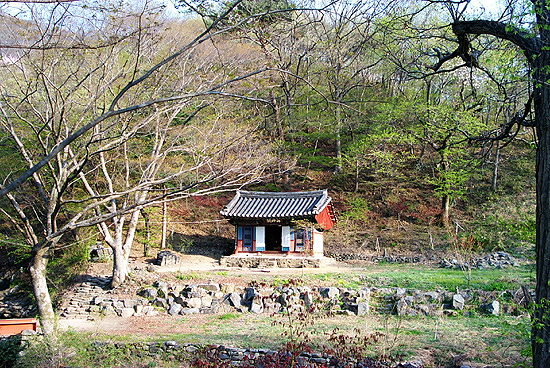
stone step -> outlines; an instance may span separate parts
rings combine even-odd
[[[88,296],[84,297],[75,297],[68,299],[70,303],[87,303],[91,302],[94,298],[94,296]]]
[[[82,307],[77,307],[71,306],[67,308],[64,310],[68,313],[76,313],[85,312],[86,310],[86,308]]]

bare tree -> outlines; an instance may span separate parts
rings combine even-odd
[[[13,181],[0,189],[0,198],[20,185],[47,164],[54,157],[74,141],[78,139],[99,123],[126,113],[133,112],[160,103],[185,99],[198,94],[179,91],[173,91],[152,97],[148,93],[141,94],[135,92],[138,87],[145,88],[152,75],[157,75],[167,71],[173,61],[181,57],[192,49],[226,30],[217,28],[221,20],[225,18],[242,0],[236,0],[214,21],[205,29],[200,30],[197,35],[180,48],[168,54],[155,64],[147,66],[137,64],[131,65],[131,61],[127,60],[125,66],[134,66],[133,70],[125,74],[118,75],[113,82],[117,81],[120,85],[112,95],[108,96],[108,100],[103,100],[103,109],[91,111],[89,115],[84,117],[80,125],[50,151],[45,153],[44,157]],[[79,11],[75,15],[69,12],[73,4],[62,4],[56,3],[51,9],[41,10],[46,13],[39,18],[35,23],[40,24],[65,24],[75,17],[78,25],[82,15]],[[31,50],[36,50],[42,52],[59,48],[51,46],[50,41],[51,27],[46,27],[46,31],[38,27],[38,34],[33,38],[37,40],[38,46],[24,44],[19,47],[27,53]],[[112,24],[108,23],[100,25],[108,29],[98,29],[93,35],[101,35],[102,38],[114,28],[115,34],[121,30],[125,30],[125,22]],[[55,36],[63,36],[72,39],[88,28],[69,29],[66,34],[60,31],[55,27]],[[209,94],[224,94],[219,90],[228,83],[220,83],[210,89]],[[97,47],[76,47],[64,45],[59,50],[68,51],[74,49],[97,49]],[[146,3],[138,17],[149,14],[149,9]],[[11,64],[18,56],[9,55],[8,61],[4,60],[4,64]],[[134,35],[139,41],[142,31],[124,33],[128,35]],[[112,53],[118,43],[107,43]],[[140,97],[136,99],[126,99],[131,92]],[[110,19],[127,20],[128,18],[119,16],[115,17],[106,16]],[[29,14],[34,17],[38,12],[32,6]],[[142,29],[141,20],[134,23],[138,29]],[[100,8],[99,13],[117,8],[106,9]],[[101,63],[95,71],[102,71]],[[256,74],[262,71],[256,71],[250,74]],[[95,24],[90,27],[95,30]],[[95,18],[88,14],[88,18]]]
[[[217,97],[239,98],[239,90],[229,88],[236,82],[263,72],[235,66],[229,71],[217,64],[210,64],[197,55],[198,46],[214,35],[212,31],[215,27],[189,29],[199,34],[189,40],[169,38],[172,42],[159,43],[162,18],[145,3],[130,9],[85,9],[109,21],[82,28],[77,27],[83,14],[81,9],[72,9],[73,4],[56,4],[51,8],[29,7],[35,26],[28,29],[29,38],[38,37],[37,47],[22,47],[2,56],[2,93],[0,104],[2,138],[10,143],[8,150],[20,159],[2,168],[3,183],[18,175],[17,179],[2,188],[2,214],[22,236],[31,248],[31,274],[35,296],[44,330],[48,335],[54,331],[54,314],[46,279],[46,268],[52,251],[58,247],[64,236],[81,227],[98,226],[105,239],[115,250],[114,285],[122,283],[127,273],[126,265],[140,208],[180,197],[230,189],[263,178],[274,158],[270,147],[245,127],[228,135],[212,127],[208,135],[186,124]],[[101,43],[101,47],[68,47],[82,33],[86,33],[85,41],[91,43],[97,39],[110,39],[109,35],[120,42]],[[54,21],[67,27],[51,27],[59,41],[52,43],[49,33],[39,27]],[[173,188],[166,192],[159,189],[169,183]],[[124,37],[117,36],[124,29]],[[106,224],[114,224],[113,231]]]
[[[335,141],[334,151],[336,159],[335,172],[341,172],[343,163],[342,152],[342,134],[349,122],[349,112],[354,112],[361,109],[358,105],[366,100],[361,92],[369,83],[369,70],[378,64],[381,60],[376,53],[377,44],[382,37],[380,30],[375,23],[375,19],[382,15],[389,15],[391,9],[397,2],[373,1],[345,1],[332,3],[320,13],[312,13],[312,17],[316,18],[310,34],[316,42],[316,48],[312,53],[317,59],[317,64],[313,68],[318,75],[318,79],[315,83],[318,89],[326,94],[329,103],[328,108]]]
[[[111,215],[110,221],[102,221],[97,225],[103,238],[112,249],[114,257],[112,287],[116,287],[123,283],[128,273],[127,264],[140,213],[139,209],[154,204],[190,196],[203,195],[230,190],[252,183],[262,181],[274,172],[269,169],[282,162],[272,151],[271,145],[248,127],[222,124],[216,118],[213,122],[203,121],[199,124],[189,123],[172,126],[182,110],[182,106],[170,107],[165,111],[156,111],[141,122],[133,137],[120,143],[116,152],[99,149],[98,162],[90,171],[80,173],[79,177],[89,195],[86,202],[98,203],[86,220],[91,224],[106,215]],[[141,153],[130,152],[129,147],[141,144],[136,135],[148,135],[147,149],[137,148]],[[111,198],[107,203],[99,204],[105,198]],[[165,185],[175,189],[164,191]]]

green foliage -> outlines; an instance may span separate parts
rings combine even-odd
[[[434,184],[436,196],[441,197],[448,196],[452,198],[461,198],[466,192],[465,182],[476,179],[478,171],[478,164],[475,156],[466,149],[466,135],[475,136],[485,129],[483,122],[470,112],[457,110],[454,106],[448,106],[444,104],[436,105],[426,105],[413,100],[398,100],[391,107],[382,111],[379,118],[390,122],[405,136],[404,141],[420,146],[426,147],[433,154],[419,159],[427,159],[429,164],[434,168],[433,173],[428,179],[428,183]]]
[[[32,341],[24,351],[16,366],[19,368],[40,368],[78,366],[85,366],[89,367],[96,366],[106,367],[125,366],[131,366],[132,357],[126,351],[119,349],[112,343],[97,343],[93,344],[88,334],[77,333],[73,331],[69,331],[59,334],[56,340],[46,342],[39,340]]]
[[[469,235],[479,244],[482,249],[487,251],[500,250],[515,252],[519,251],[521,252],[529,248],[529,245],[534,245],[536,236],[536,222],[534,210],[534,204],[521,198],[500,196],[498,201],[490,202],[477,211],[485,214],[476,217],[468,224],[470,229]]]
[[[195,280],[200,278],[201,277],[197,274],[193,272],[185,273],[178,271],[177,275],[176,273],[176,278],[183,281]]]
[[[181,237],[178,244],[169,243],[170,248],[177,251],[182,253],[186,253],[190,250],[194,243],[193,239]]]
[[[365,212],[370,211],[368,202],[365,198],[361,196],[355,195],[348,198],[346,202],[349,207],[342,215],[344,218],[348,218],[356,220],[364,221],[369,220],[365,216]]]
[[[14,367],[19,355],[19,353],[25,349],[26,343],[21,340],[21,334],[12,336],[0,339],[0,368],[9,368]]]
[[[10,265],[17,266],[23,266],[28,264],[31,258],[31,246],[25,243],[25,241],[17,236],[13,236],[7,237],[0,233],[0,245],[5,249],[8,256],[8,261]],[[2,242],[2,238],[6,238],[6,243]]]
[[[428,180],[428,183],[435,185],[435,194],[440,198],[448,196],[452,199],[457,198],[462,198],[467,192],[466,182],[477,179],[478,170],[477,169],[477,162],[471,158],[456,156],[452,161],[447,164],[447,168],[438,168],[438,175],[434,178]]]

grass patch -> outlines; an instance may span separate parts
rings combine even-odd
[[[313,324],[300,326],[312,337],[311,343],[315,350],[327,347],[329,334],[335,329],[348,336],[369,336],[378,332],[383,335],[374,343],[366,347],[367,354],[374,356],[382,354],[403,354],[405,360],[421,359],[426,367],[454,366],[451,358],[460,354],[466,361],[502,366],[528,364],[529,342],[529,318],[504,316],[496,317],[479,316],[475,317],[458,316],[454,317],[399,317],[391,315],[374,315],[365,317],[349,316],[335,316],[316,319]],[[62,366],[141,367],[148,366],[163,367],[180,366],[183,358],[177,356],[165,361],[146,355],[137,357],[122,349],[115,349],[113,342],[120,341],[130,342],[161,343],[168,340],[174,340],[179,343],[216,344],[245,348],[281,349],[287,339],[282,333],[290,327],[272,322],[284,320],[296,326],[301,320],[282,314],[272,317],[243,314],[236,317],[212,316],[206,324],[196,323],[194,316],[189,316],[188,325],[193,330],[185,334],[173,334],[151,335],[144,339],[134,335],[124,337],[96,334],[68,332],[62,334],[55,346],[46,347],[42,344],[35,344],[26,350],[19,362],[19,367]],[[90,349],[93,343],[96,348]]]
[[[175,277],[180,280],[184,281],[195,280],[201,279],[203,277],[199,274],[194,272],[184,272],[178,271]]]
[[[413,266],[395,265],[386,265],[378,268],[379,272],[372,274],[364,274],[360,275],[362,282],[365,286],[374,285],[378,287],[398,287],[428,291],[441,289],[449,291],[454,291],[457,287],[460,289],[476,289],[488,291],[495,291],[514,290],[520,287],[520,285],[533,285],[535,278],[533,266],[529,265],[518,267],[502,269],[484,270],[472,270],[469,284],[466,276],[464,272],[460,270],[437,268],[422,268]]]
[[[226,313],[222,315],[221,315],[218,317],[217,318],[221,320],[229,320],[239,318],[239,315],[238,315],[234,313]]]

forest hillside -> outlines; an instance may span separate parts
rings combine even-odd
[[[113,263],[110,288],[121,288],[131,276],[131,263],[137,256],[150,257],[160,248],[171,248],[185,254],[202,254],[218,258],[232,252],[234,229],[218,213],[238,189],[265,191],[329,190],[339,222],[326,234],[325,255],[346,262],[420,262],[435,266],[443,259],[468,259],[502,250],[530,263],[538,259],[537,297],[544,302],[548,287],[545,257],[548,215],[549,160],[547,118],[548,47],[539,33],[550,29],[547,2],[509,1],[498,15],[470,5],[469,1],[337,1],[324,3],[277,0],[175,1],[178,11],[168,12],[163,2],[101,2],[84,1],[0,2],[0,286],[4,290],[19,284],[33,296],[45,335],[55,333],[55,307],[67,286],[88,264],[90,247],[100,244],[112,252]],[[550,342],[533,326],[533,347]],[[548,327],[550,319],[539,302],[534,310]],[[548,353],[548,347],[532,354]]]

